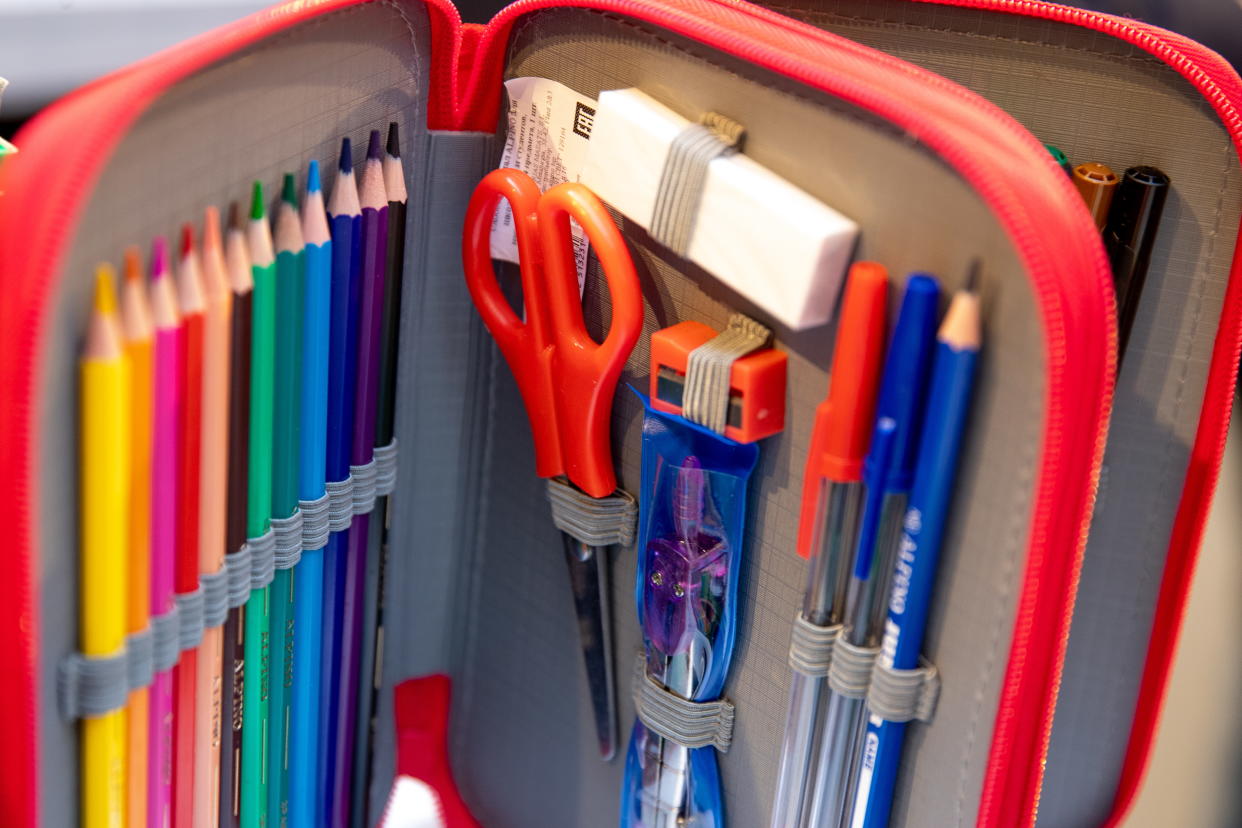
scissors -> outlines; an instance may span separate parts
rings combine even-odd
[[[542,193],[531,177],[515,169],[497,169],[486,176],[475,189],[466,213],[463,255],[467,286],[486,327],[495,339],[518,384],[532,429],[538,477],[562,477],[593,498],[607,498],[618,488],[610,451],[610,418],[615,388],[622,369],[642,330],[643,304],[637,275],[624,240],[602,202],[585,185],[564,183]],[[600,752],[605,761],[615,755],[617,736],[605,550],[563,535]],[[596,343],[586,330],[579,293],[570,222],[571,217],[582,227],[601,264],[611,298],[611,325],[602,342]],[[510,204],[514,220],[526,321],[519,319],[500,289],[491,261],[490,238],[493,216],[502,198]]]

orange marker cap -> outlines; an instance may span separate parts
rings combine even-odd
[[[876,396],[884,354],[887,315],[886,311],[888,278],[884,266],[873,262],[858,262],[851,267],[838,325],[828,396],[818,407],[806,475],[844,482],[860,480],[863,462],[868,449],[873,426]]]

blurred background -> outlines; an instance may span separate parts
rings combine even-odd
[[[1236,417],[1197,572],[1158,738],[1143,789],[1126,823],[1127,828],[1230,828],[1242,825],[1242,781],[1237,774],[1242,753],[1242,659],[1234,639],[1242,626],[1242,557],[1236,544],[1242,530],[1242,427]],[[0,0],[0,73],[12,83],[0,103],[0,137],[10,138],[27,118],[49,102],[93,78],[204,31],[270,5],[269,0]],[[1071,4],[1132,17],[1182,33],[1218,51],[1242,70],[1242,0],[1094,0]],[[484,23],[508,0],[456,0],[464,21]]]

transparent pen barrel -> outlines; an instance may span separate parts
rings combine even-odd
[[[797,828],[804,824],[814,759],[818,752],[818,744],[827,685],[824,679],[794,672],[791,680],[787,721],[770,824],[771,828]]]
[[[860,750],[865,729],[865,703],[863,699],[848,698],[831,692],[826,704],[823,733],[827,735],[820,743],[810,807],[806,824],[812,828],[834,828],[849,824],[849,805],[852,801],[855,759]]]

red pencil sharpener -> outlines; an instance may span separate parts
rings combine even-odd
[[[733,363],[730,374],[730,399],[724,435],[741,443],[754,442],[779,432],[784,428],[787,366],[787,354],[772,348],[764,348],[740,358]],[[689,353],[718,335],[717,331],[700,322],[686,321],[651,334],[651,357],[650,394],[652,407],[661,412],[681,415]]]

